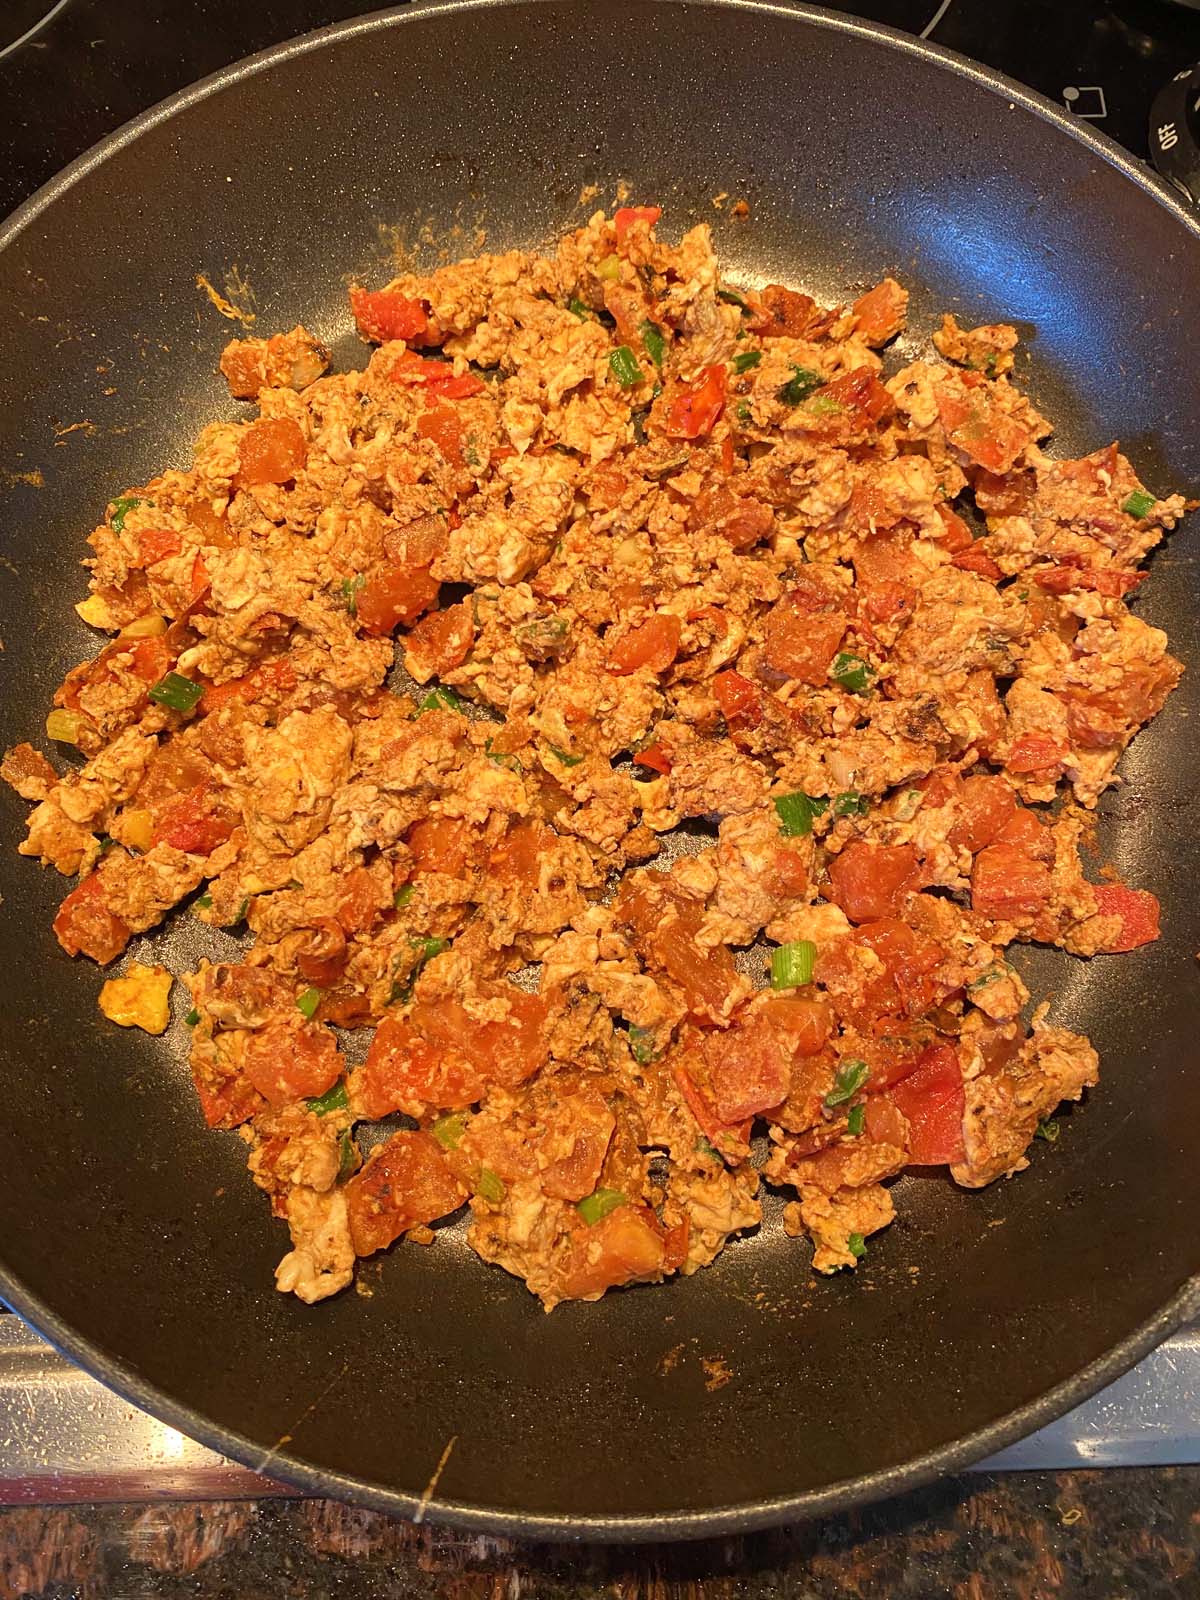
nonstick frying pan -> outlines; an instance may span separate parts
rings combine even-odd
[[[97,1015],[97,970],[62,956],[48,928],[62,880],[14,856],[23,807],[0,800],[0,946],[5,1004],[0,1042],[0,1294],[69,1354],[148,1411],[227,1454],[317,1491],[482,1529],[551,1537],[676,1538],[768,1525],[894,1492],[1002,1446],[1109,1382],[1200,1305],[1200,1166],[1195,1147],[1200,759],[1196,581],[1187,526],[1157,558],[1137,604],[1194,670],[1123,762],[1127,784],[1103,802],[1099,853],[1163,899],[1165,936],[1147,950],[1088,962],[1032,953],[1025,967],[1061,1022],[1092,1034],[1103,1055],[1103,1082],[1018,1180],[966,1195],[936,1176],[901,1179],[897,1220],[856,1276],[817,1282],[776,1217],[692,1280],[543,1313],[519,1283],[474,1258],[451,1227],[431,1250],[402,1245],[364,1273],[366,1289],[308,1309],[270,1288],[283,1233],[246,1177],[241,1141],[203,1130],[187,1081],[181,1025],[160,1042],[115,1031]],[[382,281],[397,241],[427,261],[450,255],[541,241],[585,216],[584,184],[663,205],[667,230],[710,220],[730,277],[784,279],[834,301],[892,271],[912,286],[918,335],[947,307],[972,321],[1015,318],[1029,341],[1024,380],[1071,453],[1119,438],[1158,489],[1200,485],[1200,227],[1143,168],[1036,96],[962,60],[873,26],[797,6],[633,0],[466,0],[379,14],[277,48],[209,79],[121,129],[33,198],[0,233],[5,381],[0,403],[0,745],[29,736],[65,670],[95,647],[70,605],[82,594],[81,542],[111,496],[187,453],[204,419],[237,413],[213,369],[229,332],[195,282],[241,274],[265,332],[304,319],[346,359],[361,356],[344,304],[347,273]],[[198,934],[183,914],[154,943],[177,972],[195,958]],[[713,202],[723,190],[751,208],[741,221]]]

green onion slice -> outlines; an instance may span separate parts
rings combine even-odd
[[[507,1191],[505,1183],[497,1174],[487,1167],[482,1167],[479,1174],[477,1190],[484,1199],[493,1204],[500,1204],[504,1199]]]
[[[340,1080],[321,1096],[309,1098],[307,1104],[309,1110],[322,1116],[337,1110],[346,1110],[350,1107],[345,1080]]]
[[[622,1191],[601,1187],[577,1203],[577,1210],[589,1226],[593,1226],[616,1209],[628,1203],[626,1195]]]
[[[443,1115],[434,1121],[430,1130],[434,1137],[443,1148],[450,1150],[457,1148],[465,1131],[466,1125],[466,1116],[462,1112]]]
[[[867,1249],[864,1236],[859,1232],[850,1233],[847,1240],[847,1249],[857,1260],[865,1256]]]
[[[610,370],[623,388],[629,388],[641,381],[642,374],[636,358],[631,348],[627,345],[621,345],[611,352],[609,359]]]
[[[847,1125],[849,1134],[854,1137],[862,1136],[865,1128],[866,1107],[860,1103],[852,1106],[849,1112]]]
[[[812,982],[817,950],[816,944],[808,940],[801,940],[782,944],[773,951],[771,957],[771,987],[777,990],[803,986]]]
[[[805,836],[811,833],[814,818],[823,814],[829,805],[826,800],[809,796],[802,792],[798,791],[774,798],[774,804],[780,823],[782,833],[789,837]]]
[[[438,687],[427,694],[418,706],[418,714],[433,710],[444,710],[465,715],[465,709],[462,702],[452,689],[444,687]]]
[[[861,694],[869,692],[872,682],[877,675],[870,663],[855,654],[847,652],[838,652],[834,659],[830,672],[832,677],[844,688],[851,692]]]
[[[1124,513],[1138,520],[1145,518],[1156,502],[1154,496],[1142,490],[1137,490],[1130,494],[1123,504],[1121,508]]]
[[[173,671],[168,673],[148,690],[150,701],[180,712],[187,712],[193,710],[203,695],[203,686],[184,676]]]
[[[758,366],[762,359],[763,352],[759,350],[751,350],[738,353],[733,360],[733,369],[736,374],[742,374]]]
[[[640,324],[640,331],[643,347],[659,372],[662,373],[666,343],[661,330],[651,321],[647,319]]]
[[[846,1057],[840,1062],[833,1089],[824,1098],[824,1106],[830,1110],[852,1099],[869,1079],[870,1071],[868,1064],[860,1058]]]
[[[321,999],[321,991],[315,987],[309,987],[296,999],[296,1005],[306,1019],[311,1020],[315,1014]]]
[[[805,400],[827,381],[822,374],[793,363],[793,376],[778,389],[777,398],[788,406],[796,406]]]

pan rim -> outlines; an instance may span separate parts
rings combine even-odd
[[[648,1543],[737,1535],[848,1509],[910,1491],[997,1451],[1059,1417],[1119,1377],[1184,1322],[1200,1314],[1199,1271],[1188,1277],[1164,1306],[1093,1362],[1051,1389],[974,1432],[905,1462],[812,1490],[756,1501],[695,1510],[592,1516],[507,1510],[432,1496],[427,1499],[316,1465],[288,1452],[269,1452],[270,1471],[310,1493],[351,1501],[394,1515],[498,1535],[559,1542]],[[1028,112],[1075,140],[1164,207],[1192,238],[1200,242],[1200,216],[1184,206],[1166,181],[1110,139],[1030,88],[955,52],[890,27],[794,0],[638,0],[642,4],[748,11],[884,45],[907,57],[929,61]],[[51,206],[102,164],[147,133],[223,89],[315,50],[440,13],[472,13],[559,0],[415,0],[412,4],[373,12],[300,35],[234,62],[158,103],[117,128],[46,182],[0,225],[0,252],[8,248]],[[135,1406],[225,1456],[261,1471],[265,1463],[263,1447],[176,1401],[73,1328],[0,1263],[0,1298],[57,1348]]]

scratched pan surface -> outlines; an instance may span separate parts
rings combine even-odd
[[[1060,1021],[1092,1033],[1104,1056],[1103,1085],[1019,1180],[967,1196],[935,1176],[897,1184],[898,1218],[856,1276],[812,1283],[805,1251],[769,1223],[691,1281],[543,1314],[518,1282],[476,1260],[453,1227],[430,1249],[401,1247],[362,1273],[368,1291],[308,1309],[270,1289],[283,1234],[246,1178],[241,1143],[202,1131],[181,1060],[183,1027],[157,1042],[100,1025],[95,968],[65,960],[48,929],[62,881],[13,854],[24,807],[0,799],[0,932],[5,1026],[0,1037],[0,1293],[86,1366],[160,1417],[229,1454],[321,1491],[411,1513],[453,1440],[426,1514],[460,1524],[555,1537],[674,1538],[783,1521],[893,1491],[1002,1445],[1114,1377],[1198,1303],[1200,1163],[1195,1154],[1200,749],[1195,670],[1124,762],[1129,785],[1104,804],[1104,847],[1126,875],[1162,897],[1166,935],[1145,952],[1089,964],[1040,955],[1031,964]],[[36,730],[61,674],[94,646],[69,606],[82,593],[81,542],[111,495],[166,463],[187,464],[189,440],[207,417],[236,414],[213,368],[228,333],[194,283],[237,266],[254,290],[261,330],[304,321],[352,356],[344,273],[384,274],[388,241],[431,228],[464,254],[482,223],[490,249],[534,243],[579,220],[582,184],[662,203],[670,231],[708,219],[732,275],[794,281],[831,300],[892,270],[912,285],[918,332],[945,306],[975,321],[1009,316],[1029,326],[1027,381],[1072,452],[1120,437],[1155,487],[1200,484],[1200,232],[1138,167],[1037,99],[951,57],[850,20],[765,5],[549,2],[419,7],[342,26],[238,66],[138,120],[40,193],[0,234],[4,383],[0,401],[0,743]],[[1198,662],[1193,527],[1157,558],[1137,607]],[[178,971],[197,950],[184,915],[158,943]],[[748,222],[712,206],[721,190],[750,202]]]

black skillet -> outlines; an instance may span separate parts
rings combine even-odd
[[[1104,1082],[1020,1179],[969,1196],[934,1176],[897,1184],[898,1220],[856,1276],[816,1282],[773,1211],[762,1229],[691,1281],[542,1313],[520,1284],[473,1258],[453,1228],[430,1250],[403,1245],[362,1275],[369,1290],[309,1309],[271,1291],[283,1233],[246,1177],[241,1143],[203,1130],[185,1077],[182,1025],[161,1042],[118,1032],[97,1017],[97,970],[60,954],[48,926],[64,883],[13,854],[23,807],[5,795],[0,873],[4,1025],[0,1040],[0,1294],[67,1352],[134,1402],[219,1450],[313,1489],[412,1514],[452,1440],[426,1514],[456,1524],[547,1537],[664,1539],[749,1529],[882,1496],[964,1464],[1038,1426],[1111,1380],[1200,1305],[1200,1163],[1195,1148],[1200,748],[1194,671],[1123,763],[1128,785],[1103,803],[1102,851],[1164,901],[1165,937],[1141,953],[1083,963],[1044,954],[1029,962],[1061,1021],[1092,1033],[1104,1056]],[[195,285],[238,268],[253,289],[261,330],[304,321],[353,357],[344,275],[386,277],[390,243],[419,244],[423,223],[453,256],[473,251],[477,224],[493,249],[543,240],[584,217],[583,184],[663,204],[669,234],[702,217],[711,223],[730,275],[794,281],[830,301],[894,271],[914,288],[912,348],[944,307],[967,319],[1016,318],[1028,333],[1027,382],[1071,453],[1119,438],[1155,488],[1200,485],[1200,229],[1160,184],[1114,146],[999,76],[870,24],[785,5],[471,1],[368,17],[266,52],[166,102],[103,142],[27,203],[0,233],[0,300],[5,312],[0,509],[0,746],[35,732],[63,671],[95,647],[69,607],[82,593],[81,542],[111,496],[187,453],[204,419],[236,413],[213,369],[229,326]],[[1200,659],[1188,529],[1158,558],[1137,604],[1190,664]],[[198,946],[185,912],[156,945],[179,971]],[[750,203],[747,221],[713,205],[720,191]]]

